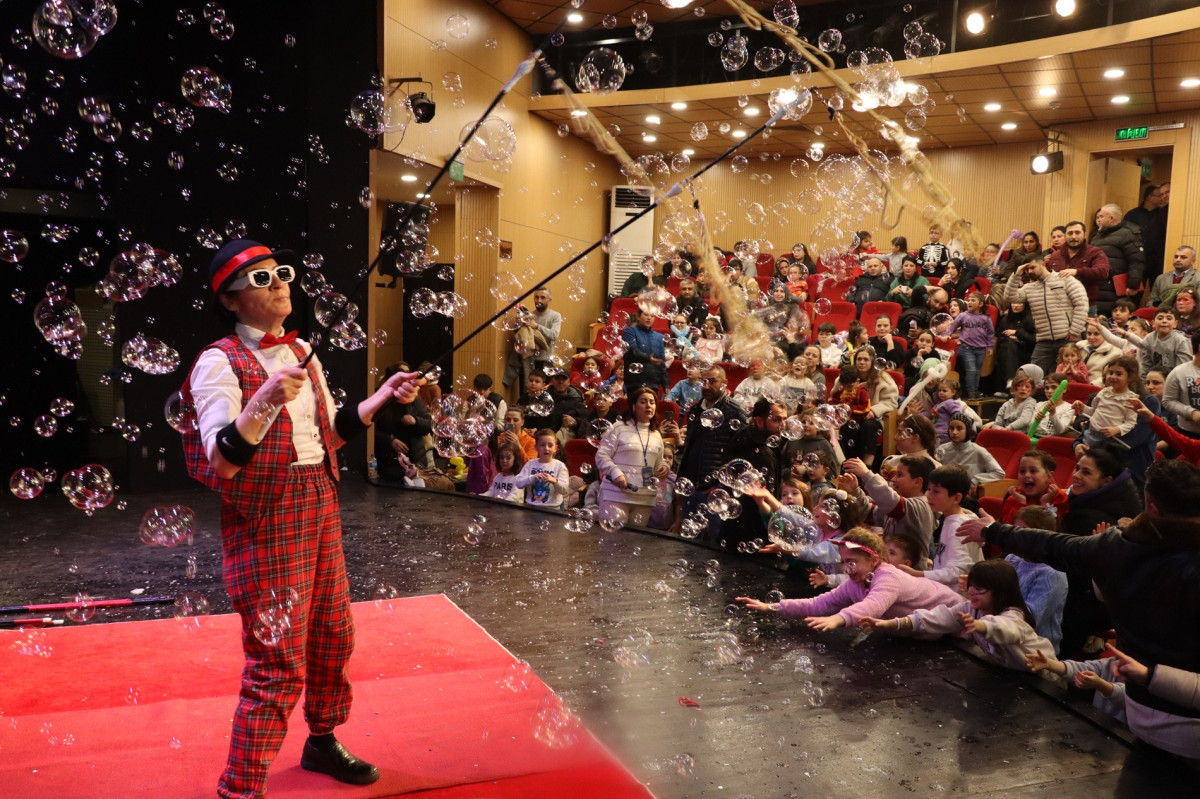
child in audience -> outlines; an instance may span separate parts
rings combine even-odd
[[[600,364],[597,358],[589,356],[584,360],[578,373],[572,375],[571,383],[586,394],[598,388],[604,381],[601,372]]]
[[[1040,438],[1048,436],[1074,437],[1079,434],[1073,428],[1076,414],[1071,404],[1061,397],[1057,402],[1051,401],[1061,382],[1069,382],[1067,375],[1055,372],[1044,381],[1044,391],[1048,399],[1037,405],[1031,421],[1032,430],[1029,434],[1031,438]]]
[[[796,464],[793,468],[793,474],[798,466],[802,472],[802,476],[796,475],[806,481],[809,487],[810,496],[814,507],[821,503],[824,494],[835,489],[830,479],[836,469],[833,456],[830,452],[822,449],[817,449],[797,459]]]
[[[656,501],[648,516],[647,527],[652,529],[665,530],[669,529],[674,520],[674,488],[677,477],[674,467],[676,455],[676,446],[673,441],[664,439],[663,462],[667,464],[670,471],[666,477],[658,479]]]
[[[949,441],[941,445],[936,452],[936,460],[943,465],[955,465],[963,467],[970,476],[972,487],[977,487],[982,483],[1004,479],[1004,469],[988,451],[974,442],[974,424],[969,416],[958,412],[951,417],[947,427]]]
[[[1117,670],[1117,658],[1109,657],[1085,661],[1065,660],[1060,661],[1040,650],[1026,655],[1026,663],[1031,672],[1046,671],[1065,678],[1067,683],[1084,690],[1094,689],[1093,706],[1122,723],[1126,723],[1125,706],[1125,685]]]
[[[928,570],[911,569],[907,572],[916,577],[925,577],[952,588],[957,587],[959,574],[966,574],[972,564],[980,560],[983,555],[978,544],[963,542],[955,533],[960,524],[968,519],[978,518],[974,513],[962,507],[962,500],[969,495],[971,484],[970,476],[962,467],[953,465],[937,467],[930,475],[925,494],[931,510],[942,515],[941,527],[934,533],[932,552],[932,567]]]
[[[1108,365],[1105,370],[1106,387],[1097,393],[1086,406],[1081,400],[1073,403],[1074,412],[1088,417],[1091,423],[1083,433],[1077,446],[1085,448],[1094,446],[1107,438],[1121,437],[1129,433],[1137,423],[1137,414],[1129,405],[1129,400],[1139,398],[1141,391],[1141,382],[1137,372],[1137,363],[1127,356],[1122,356]]]
[[[904,363],[904,374],[906,386],[914,386],[924,377],[925,365],[926,361],[930,359],[949,360],[950,352],[936,347],[933,333],[927,330],[923,330],[917,334],[912,346],[908,350],[909,354]]]
[[[1039,450],[1030,450],[1020,457],[1018,471],[1017,484],[1010,489],[1002,507],[1001,522],[1012,525],[1019,510],[1028,505],[1039,505],[1045,507],[1057,518],[1061,518],[1068,510],[1068,494],[1053,483],[1053,476],[1057,465],[1051,453]]]
[[[1066,375],[1071,382],[1090,383],[1090,375],[1088,367],[1079,348],[1074,344],[1068,343],[1060,348],[1057,354],[1057,362],[1056,371]]]
[[[1176,366],[1191,361],[1193,356],[1190,342],[1187,336],[1177,330],[1178,316],[1173,307],[1161,306],[1155,310],[1153,333],[1144,337],[1135,333],[1132,321],[1128,330],[1124,331],[1124,342],[1119,331],[1109,331],[1093,319],[1089,319],[1089,329],[1094,326],[1106,340],[1124,349],[1127,341],[1137,348],[1140,364],[1139,375],[1143,376],[1152,368],[1160,368],[1169,374]]]
[[[1036,402],[1032,397],[1034,390],[1034,379],[1022,368],[1014,376],[1011,387],[1011,398],[1003,404],[997,413],[995,420],[984,425],[985,428],[992,428],[1023,431],[1027,431],[1037,406]]]
[[[948,429],[949,421],[954,415],[963,413],[966,407],[959,399],[960,387],[959,382],[951,378],[946,378],[938,382],[937,389],[937,403],[928,411],[921,414],[933,420],[939,443],[944,444],[949,441]]]
[[[675,346],[666,348],[666,364],[669,368],[675,358],[686,359],[692,359],[697,355],[691,339],[692,329],[687,318],[684,314],[676,314],[669,329],[675,342]]]
[[[1110,329],[1115,331],[1127,329],[1131,319],[1135,317],[1137,306],[1135,302],[1127,297],[1123,297],[1116,300],[1110,312]]]
[[[700,400],[702,392],[700,381],[701,370],[692,366],[687,371],[686,378],[679,381],[670,389],[663,399],[674,402],[679,406],[681,417],[686,414],[691,405]]]
[[[887,552],[887,559],[890,564],[897,567],[915,567],[921,560],[921,543],[913,536],[900,532],[894,532],[884,536],[884,541]]]
[[[557,447],[556,431],[548,428],[538,429],[535,437],[537,458],[526,462],[515,480],[518,488],[525,489],[525,504],[550,508],[560,508],[569,489],[569,475],[565,463],[554,458]]]
[[[600,389],[605,391],[613,397],[619,397],[624,395],[625,391],[624,377],[625,375],[625,367],[623,361],[618,360],[614,364],[609,377],[601,384]]]
[[[778,613],[787,618],[803,618],[808,627],[819,631],[826,631],[857,624],[864,618],[893,618],[907,615],[920,608],[957,605],[961,599],[958,594],[941,584],[912,577],[881,559],[886,546],[879,536],[864,528],[855,528],[845,533],[839,543],[840,555],[847,580],[836,589],[809,599],[785,599],[777,603],[766,603],[746,596],[735,599],[752,610]]]
[[[890,368],[899,368],[905,361],[905,350],[899,338],[893,333],[894,327],[890,316],[883,314],[877,316],[874,322],[874,335],[867,341],[875,350],[878,357],[891,364]]]
[[[719,317],[710,315],[703,323],[700,336],[694,344],[698,357],[705,361],[714,364],[724,359],[724,351],[723,326]]]
[[[886,619],[869,617],[859,620],[860,627],[928,637],[953,634],[972,640],[993,663],[1015,670],[1031,671],[1025,657],[1036,653],[1049,658],[1053,658],[1053,649],[1049,641],[1037,634],[1033,627],[1034,620],[1022,596],[1016,572],[1012,565],[1002,560],[989,560],[973,564],[967,576],[967,600],[951,606],[939,606],[929,609],[918,609],[906,617]]]
[[[1025,560],[1014,554],[1009,554],[1004,557],[1016,569],[1022,594],[1034,619],[1037,632],[1049,641],[1057,654],[1062,638],[1062,619],[1068,591],[1067,575],[1048,565]],[[1026,505],[1016,512],[1013,523],[1016,527],[1054,531],[1059,529],[1058,519],[1045,507],[1038,505]]]
[[[787,278],[786,287],[790,296],[797,302],[808,302],[808,283],[800,266],[794,263],[787,270]]]
[[[958,333],[960,343],[958,348],[957,362],[963,372],[966,391],[969,399],[977,399],[982,396],[979,390],[980,371],[988,350],[995,346],[995,327],[985,310],[982,295],[976,290],[972,290],[966,297],[966,312],[956,317],[947,328],[944,335],[948,336]]]
[[[829,368],[839,367],[841,363],[843,352],[842,348],[835,340],[837,329],[832,322],[823,322],[817,327],[818,337],[818,347],[820,351],[822,365]]]
[[[807,375],[807,363],[804,355],[799,355],[791,361],[790,368],[778,383],[783,392],[783,401],[788,410],[793,410],[802,404],[815,402],[817,392],[817,387]]]
[[[524,489],[517,486],[517,479],[524,465],[524,456],[519,446],[510,441],[498,445],[496,454],[497,472],[487,490],[483,495],[512,502],[523,503],[525,494]]]
[[[798,415],[802,426],[801,437],[787,442],[782,451],[782,463],[793,465],[793,472],[796,472],[796,462],[810,453],[823,449],[829,453],[831,462],[834,469],[839,461],[827,430],[822,430],[818,422],[818,415],[815,408],[808,407],[801,410]],[[801,479],[806,479],[807,475],[803,475]]]
[[[874,452],[876,442],[860,432],[862,424],[866,421],[871,410],[870,394],[862,381],[857,368],[853,364],[842,365],[838,383],[840,390],[832,399],[833,402],[843,404],[849,407],[850,415],[839,431],[839,440],[842,451],[849,457],[860,457]]]
[[[869,344],[869,336],[866,327],[860,322],[856,320],[850,322],[848,326],[846,338],[844,343],[845,351],[852,354],[856,350],[861,347]]]

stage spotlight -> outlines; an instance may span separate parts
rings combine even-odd
[[[1030,164],[1031,173],[1036,174],[1045,174],[1062,170],[1064,166],[1063,152],[1059,151],[1049,152],[1040,153],[1032,157]]]
[[[1060,17],[1067,17],[1073,14],[1076,10],[1076,0],[1055,0],[1054,5],[1054,12]]]
[[[986,26],[987,21],[983,13],[978,11],[973,11],[967,15],[965,22],[966,30],[973,35],[977,35],[983,32]]]
[[[420,92],[410,95],[409,101],[415,120],[419,123],[428,123],[433,119],[436,112],[436,103],[424,92]]]

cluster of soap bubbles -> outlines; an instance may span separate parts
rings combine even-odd
[[[432,411],[433,435],[437,451],[443,458],[464,457],[475,457],[482,446],[486,444],[495,427],[496,405],[472,392],[465,397],[454,393],[444,395],[435,405]]]
[[[45,0],[34,13],[31,26],[35,40],[47,53],[65,60],[74,60],[82,57],[93,49],[100,37],[110,32],[117,22],[117,11],[115,3],[105,0],[86,0],[79,2],[64,0]]]
[[[608,47],[600,47],[589,52],[580,64],[576,72],[575,81],[577,89],[582,93],[610,94],[620,89],[632,68],[626,64],[620,54]]]
[[[98,464],[89,464],[68,472],[62,477],[61,488],[70,503],[90,516],[96,510],[104,508],[112,502],[116,490],[112,474],[106,467]]]
[[[232,97],[232,88],[214,71],[206,67],[194,67],[186,71],[181,79],[181,91],[185,100],[193,106],[216,109],[224,113],[230,113],[230,105]]]
[[[635,633],[630,635],[619,645],[613,651],[613,660],[627,672],[650,665],[649,649],[654,645],[654,638],[652,634],[642,628]]]
[[[600,528],[607,532],[614,532],[624,527],[628,521],[628,514],[624,509],[616,505],[606,505],[600,509],[598,521]]]
[[[463,537],[466,542],[473,546],[477,546],[486,532],[483,526],[487,521],[485,516],[481,515],[476,515],[468,525],[467,530]]]
[[[67,297],[64,288],[60,293],[54,283],[47,289],[48,295],[34,307],[34,323],[45,340],[53,346],[59,354],[73,360],[77,360],[83,356],[82,339],[87,330],[79,307]]]
[[[464,146],[461,154],[469,160],[475,162],[507,162],[514,155],[517,145],[517,136],[511,125],[499,116],[488,116],[476,127],[476,122],[471,122],[464,126],[460,133],[459,140]]]
[[[729,488],[734,497],[739,497],[746,491],[763,487],[765,479],[762,473],[753,466],[750,462],[743,459],[734,459],[717,470],[714,475],[716,480]]]
[[[641,312],[650,314],[657,318],[672,319],[677,312],[677,303],[675,298],[664,286],[653,285],[645,288],[638,294],[636,301]]]
[[[582,725],[578,718],[570,709],[561,698],[554,694],[548,694],[539,701],[533,716],[532,734],[534,739],[552,749],[565,749],[575,745],[582,734]]]
[[[185,542],[190,545],[194,536],[196,517],[192,509],[184,505],[171,505],[151,508],[145,512],[139,527],[139,538],[145,544],[171,548]]]
[[[716,659],[717,663],[724,666],[741,664],[745,656],[741,643],[736,634],[731,631],[723,630],[716,634],[714,644]]]
[[[463,318],[467,311],[467,302],[465,298],[453,291],[445,291],[435,292],[428,289],[418,289],[411,294],[410,301],[410,311],[416,318],[427,318],[436,313],[451,318]]]
[[[123,344],[121,356],[126,365],[152,375],[162,375],[172,373],[179,367],[180,357],[178,352],[159,339],[147,336],[139,332]]]
[[[585,533],[590,531],[597,521],[597,511],[592,508],[583,508],[578,507],[568,509],[567,514],[567,520],[563,525],[568,531],[580,533]]]
[[[623,358],[630,345],[622,338],[628,317],[628,313],[623,310],[610,314],[606,323],[597,334],[594,346],[610,359]]]
[[[119,302],[140,299],[151,287],[176,285],[182,275],[182,267],[175,255],[165,250],[157,249],[146,243],[139,243],[132,248],[116,255],[110,262],[109,273],[96,284],[97,293],[109,300]]]
[[[263,645],[270,647],[276,646],[290,633],[293,623],[293,615],[300,601],[299,594],[293,587],[270,589],[263,592],[255,606],[255,615],[252,624],[252,632]]]
[[[10,263],[17,264],[27,256],[29,251],[29,242],[21,232],[10,229],[2,229],[0,233],[0,260]]]
[[[768,539],[779,546],[786,552],[794,554],[800,550],[813,546],[820,539],[820,531],[811,512],[803,506],[784,506],[774,513],[768,523]]]

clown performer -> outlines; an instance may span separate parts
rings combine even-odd
[[[412,402],[423,380],[416,373],[397,373],[365,401],[337,410],[317,358],[301,367],[312,348],[282,327],[292,310],[289,286],[296,274],[296,254],[243,239],[229,242],[215,254],[208,269],[219,315],[234,331],[201,351],[181,391],[182,402],[195,405],[197,424],[182,435],[189,473],[221,496],[221,528],[224,582],[242,622],[242,640],[246,659],[226,767],[217,787],[219,797],[263,797],[269,768],[285,737],[288,717],[304,689],[304,717],[310,731],[301,758],[301,767],[359,786],[379,779],[379,769],[349,753],[332,732],[347,720],[352,696],[346,670],[353,647],[353,627],[341,536],[335,451],[370,425],[375,414],[389,401]]]

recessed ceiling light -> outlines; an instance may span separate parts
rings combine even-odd
[[[1115,104],[1125,104],[1131,101],[1129,95],[1117,95],[1112,98],[1111,102]]]
[[[1001,129],[1008,131],[1017,129],[1017,124],[1014,122],[1006,122],[1001,125]]]
[[[573,109],[570,113],[570,117],[582,117],[587,115],[587,111],[584,109]]]
[[[756,107],[748,107],[744,110],[744,114],[749,117],[753,117],[759,115],[760,109]]]
[[[996,112],[1002,110],[1002,104],[993,102],[984,105],[984,110],[988,112]]]
[[[1054,7],[1055,13],[1061,17],[1067,17],[1074,13],[1076,9],[1076,0],[1056,0]]]
[[[811,145],[812,148],[819,149],[824,149],[826,143],[822,141],[814,141]]]
[[[1051,97],[1057,95],[1057,89],[1053,87],[1047,86],[1039,89],[1038,92],[1039,96],[1044,97]]]
[[[660,124],[660,118],[655,115],[649,115],[645,117],[646,123],[655,125]]]
[[[732,137],[736,139],[740,139],[746,137],[746,131],[739,129],[732,131]]]
[[[1103,73],[1103,77],[1110,79],[1114,79],[1122,77],[1125,75],[1125,70],[1121,68],[1108,68]]]
[[[644,141],[650,143],[654,142],[658,139],[655,135],[648,133],[643,133],[642,137]]]
[[[1193,88],[1200,87],[1200,78],[1186,78],[1180,82],[1180,86],[1184,88]]]
[[[690,156],[694,155],[695,150],[691,149],[683,149],[682,154],[686,156]]]
[[[577,12],[573,12],[568,15],[567,20],[569,22],[575,24],[579,23],[583,21],[583,15]]]
[[[423,199],[429,196],[425,193],[416,193],[415,197],[419,199]]]
[[[408,183],[415,182],[418,180],[417,176],[412,174],[406,174],[401,176],[401,180]]]
[[[684,110],[688,107],[686,102],[677,102],[672,103],[670,107],[674,110]]]

